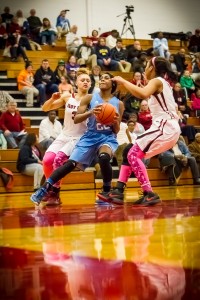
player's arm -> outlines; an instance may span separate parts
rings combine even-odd
[[[119,101],[119,113],[117,114],[116,115],[113,126],[112,127],[113,132],[117,134],[118,133],[120,129],[120,125],[122,118],[122,117],[124,110],[124,103],[121,101]]]
[[[112,80],[117,82],[117,83],[121,84],[132,94],[136,97],[140,99],[146,99],[152,95],[156,93],[158,93],[162,91],[163,87],[162,83],[159,79],[153,78],[155,79],[150,80],[146,86],[141,88],[131,83],[123,78],[119,76],[115,76]]]
[[[42,110],[46,112],[46,111],[55,110],[65,105],[65,103],[68,99],[70,97],[70,93],[65,93],[61,95],[59,92],[55,92],[57,93],[53,93],[50,99],[45,102],[42,107]]]
[[[88,108],[88,106],[92,98],[92,95],[86,95],[86,96],[82,98],[80,105],[74,118],[74,122],[75,124],[80,123],[83,121],[84,121],[93,114],[93,110],[87,110]]]

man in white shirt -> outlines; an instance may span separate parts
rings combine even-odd
[[[57,120],[56,119],[56,111],[54,110],[50,111],[49,110],[48,116],[49,117],[47,117],[41,121],[39,128],[39,142],[42,149],[46,150],[62,131],[62,127],[61,123]]]
[[[77,33],[78,27],[75,25],[73,25],[70,30],[68,34],[67,32],[66,39],[66,47],[69,52],[71,53],[69,54],[75,55],[76,53],[77,48],[83,43],[83,42],[82,38],[77,35]]]
[[[119,38],[119,32],[117,30],[113,29],[110,34],[110,36],[109,34],[106,38],[106,46],[110,48],[111,49],[115,47],[116,46],[117,38]]]

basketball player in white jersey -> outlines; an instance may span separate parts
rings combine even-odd
[[[173,147],[176,143],[180,134],[180,127],[178,121],[179,118],[176,112],[176,105],[169,82],[176,81],[176,75],[171,69],[169,62],[165,58],[159,57],[153,57],[148,63],[145,70],[145,75],[149,81],[147,85],[143,88],[133,85],[118,75],[112,79],[118,83],[121,84],[135,96],[140,99],[146,99],[151,97],[148,103],[152,116],[152,126],[137,138],[135,143],[128,152],[127,156],[129,165],[122,165],[120,172],[120,177],[117,184],[117,188],[110,192],[107,196],[101,197],[101,200],[118,204],[123,204],[123,190],[130,175],[133,171],[137,178],[143,191],[143,196],[137,201],[134,204],[146,206],[156,204],[160,202],[159,196],[153,192],[148,176],[146,168],[142,160],[144,158],[148,159]]]
[[[43,110],[46,111],[54,110],[59,108],[65,106],[64,125],[63,129],[61,133],[54,141],[50,146],[45,153],[43,160],[43,166],[45,177],[48,179],[52,172],[66,162],[71,154],[77,142],[86,130],[86,121],[80,123],[75,125],[74,122],[74,117],[80,104],[82,98],[87,94],[91,84],[90,78],[86,69],[82,68],[77,72],[77,82],[78,92],[74,95],[70,95],[69,93],[65,93],[61,96],[60,93],[54,93],[50,99],[46,101],[42,107]],[[44,200],[47,205],[51,205],[60,204],[59,192],[60,188],[60,182],[57,182],[52,188],[46,196]]]

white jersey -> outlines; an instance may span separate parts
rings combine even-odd
[[[178,120],[179,118],[176,111],[176,104],[173,96],[172,89],[168,82],[164,79],[160,77],[156,77],[163,83],[163,90],[161,93],[154,95],[151,96],[150,100],[148,100],[148,104],[153,117],[152,121],[164,119],[165,120],[176,119]]]
[[[84,121],[83,122],[76,124],[74,124],[74,118],[78,108],[80,104],[80,100],[75,99],[77,98],[70,97],[66,103],[65,105],[65,109],[64,124],[63,133],[68,136],[72,136],[74,137],[83,135],[87,128],[86,123],[88,122]]]

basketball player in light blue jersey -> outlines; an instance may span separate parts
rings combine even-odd
[[[111,188],[112,174],[112,167],[110,163],[111,158],[116,150],[118,146],[116,135],[119,132],[121,119],[124,109],[123,103],[113,95],[117,86],[115,82],[110,79],[114,76],[108,73],[104,73],[100,79],[100,93],[96,93],[92,95],[86,95],[82,100],[73,122],[76,124],[88,119],[87,130],[76,145],[69,159],[65,164],[54,171],[41,188],[31,195],[31,199],[35,204],[39,204],[43,198],[54,184],[72,171],[78,166],[84,169],[90,165],[97,154],[98,158],[103,180],[103,190],[100,194],[108,194]],[[113,123],[109,125],[105,125],[98,123],[95,116],[101,111],[101,104],[108,102],[114,106],[115,106],[117,112],[115,117]]]

